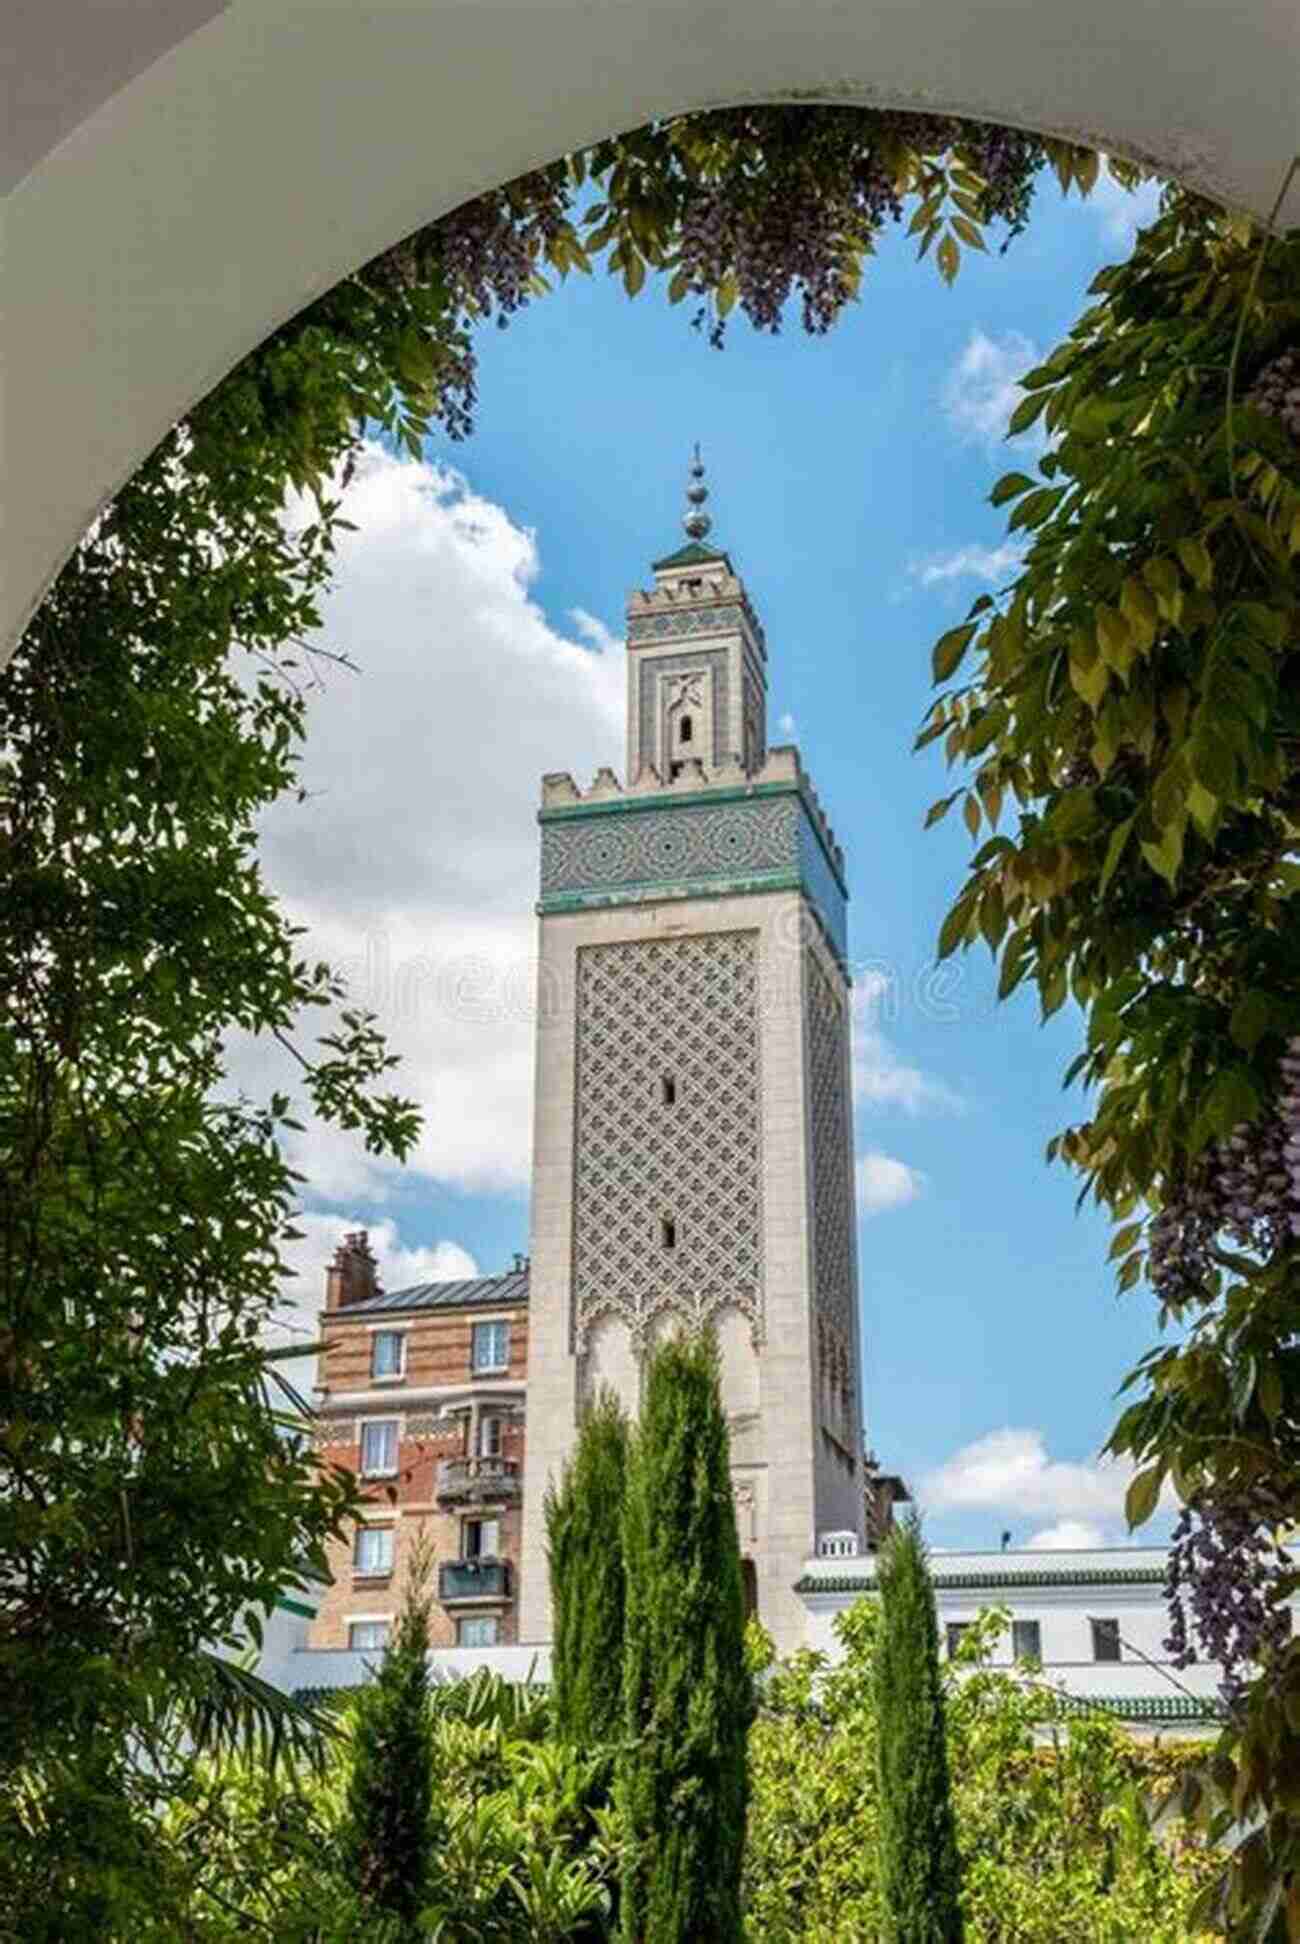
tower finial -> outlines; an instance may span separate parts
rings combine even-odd
[[[705,471],[698,441],[694,445],[693,457],[689,470],[689,479],[686,491],[687,509],[683,519],[683,527],[690,538],[698,542],[704,540],[712,527],[712,520],[705,508],[709,495],[707,487],[704,482]]]

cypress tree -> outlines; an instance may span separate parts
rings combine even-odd
[[[341,1840],[343,1868],[378,1925],[388,1921],[385,1931],[414,1939],[422,1935],[417,1920],[428,1896],[433,1775],[428,1715],[429,1688],[427,1662],[433,1558],[423,1538],[413,1547],[404,1600],[394,1633],[375,1676],[357,1693],[350,1766]]]
[[[754,1700],[744,1651],[745,1611],[729,1462],[729,1439],[720,1397],[716,1346],[709,1336],[666,1343],[652,1356],[629,1471],[625,1510],[626,1606],[624,1669],[624,1743],[616,1782],[626,1838],[621,1910],[622,1936],[631,1944],[732,1944],[741,1936],[740,1886],[748,1794],[746,1747]]]
[[[887,1944],[960,1944],[963,1934],[960,1904],[960,1872],[951,1799],[935,1603],[919,1521],[914,1514],[886,1540],[879,1556],[878,1580],[882,1612],[875,1667],[880,1828],[880,1878]]]
[[[587,1751],[619,1737],[625,1600],[623,1538],[623,1511],[629,1448],[629,1424],[615,1394],[605,1388],[584,1415],[573,1457],[565,1466],[559,1487],[548,1490],[545,1507],[552,1602],[552,1653],[551,1706],[557,1737]]]

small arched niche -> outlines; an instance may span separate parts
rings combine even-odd
[[[760,1409],[760,1387],[758,1358],[753,1345],[750,1321],[736,1308],[727,1306],[714,1317],[714,1328],[718,1344],[723,1407],[729,1419],[752,1417]]]
[[[635,1418],[639,1409],[640,1372],[628,1325],[622,1317],[610,1314],[601,1318],[594,1324],[590,1333],[584,1367],[583,1391],[585,1401],[592,1401],[604,1386],[613,1391],[629,1416]]]

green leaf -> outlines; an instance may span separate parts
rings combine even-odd
[[[1135,817],[1131,816],[1113,830],[1108,846],[1105,859],[1098,885],[1099,894],[1104,894],[1114,875],[1133,829]]]
[[[1249,1071],[1242,1066],[1227,1068],[1218,1073],[1200,1102],[1198,1117],[1212,1135],[1224,1138],[1233,1133],[1241,1124],[1253,1120],[1259,1112],[1261,1103]]]
[[[967,890],[949,912],[941,927],[938,946],[938,958],[942,960],[951,954],[966,937],[970,922],[975,893]]]
[[[990,503],[996,507],[1032,488],[1035,483],[1031,477],[1021,472],[1013,471],[1002,476],[996,483],[989,496]]]
[[[1213,562],[1207,546],[1201,538],[1181,538],[1177,543],[1177,551],[1182,564],[1193,581],[1199,588],[1206,589],[1211,585],[1213,577]]]
[[[1125,1516],[1129,1529],[1133,1530],[1145,1523],[1156,1508],[1167,1466],[1162,1462],[1138,1473],[1130,1483],[1125,1496]]]
[[[1007,436],[1015,436],[1027,430],[1037,419],[1045,407],[1049,394],[1045,392],[1037,392],[1021,400],[1013,412],[1009,421]]]
[[[1248,1053],[1253,1053],[1260,1040],[1273,1027],[1277,1009],[1271,995],[1259,990],[1251,990],[1244,994],[1234,1007],[1230,1018],[1229,1031],[1234,1042]]]
[[[1109,1249],[1109,1260],[1114,1260],[1127,1254],[1142,1233],[1143,1224],[1139,1222],[1126,1225],[1116,1232]]]
[[[948,680],[959,666],[969,644],[978,630],[978,622],[967,622],[948,631],[940,637],[933,650],[932,659],[933,680],[937,683]]]
[[[952,805],[963,792],[959,789],[938,800],[930,806],[925,818],[923,828],[930,828],[945,816]]]

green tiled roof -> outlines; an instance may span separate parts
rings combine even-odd
[[[682,566],[711,564],[720,561],[727,561],[727,555],[721,549],[706,547],[695,541],[690,541],[672,554],[656,560],[652,563],[654,571]]]
[[[1219,1710],[1213,1699],[1178,1694],[1162,1695],[1114,1697],[1063,1696],[1069,1709],[1081,1713],[1104,1711],[1127,1721],[1156,1722],[1216,1722],[1219,1718]]]
[[[932,1583],[937,1590],[968,1591],[1131,1585],[1162,1585],[1166,1576],[1162,1567],[1135,1567],[1128,1568],[1086,1569],[1070,1572],[1057,1570],[960,1573],[931,1573]],[[805,1574],[794,1586],[796,1593],[875,1591],[875,1578],[858,1575],[821,1576]]]

